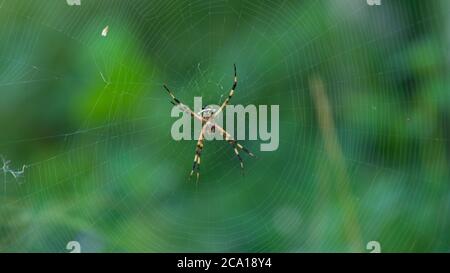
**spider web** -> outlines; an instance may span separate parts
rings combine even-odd
[[[0,153],[7,159],[12,170],[27,166],[23,176],[16,178],[4,171],[0,213],[0,251],[41,251],[64,252],[68,241],[80,241],[82,251],[144,251],[148,252],[195,251],[284,251],[365,251],[366,242],[378,240],[384,249],[392,251],[448,251],[449,174],[448,169],[448,81],[445,77],[448,39],[448,3],[444,1],[417,1],[408,8],[409,1],[383,1],[381,6],[370,6],[359,0],[331,1],[82,1],[80,6],[70,6],[64,1],[6,1],[0,1],[0,86],[1,90],[0,109]],[[255,159],[244,156],[245,172],[243,177],[232,149],[224,142],[206,142],[202,157],[200,184],[188,180],[196,141],[175,141],[170,137],[171,107],[162,86],[166,82],[181,101],[192,107],[194,96],[201,96],[205,104],[217,104],[227,96],[231,84],[234,62],[237,66],[239,83],[231,104],[280,105],[280,143],[278,151],[259,152],[260,141],[242,141],[259,156]],[[110,30],[105,38],[100,34],[107,25]]]

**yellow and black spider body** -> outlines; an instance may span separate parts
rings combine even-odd
[[[212,107],[208,106],[204,106],[200,112],[199,111],[199,115],[206,121],[202,121],[202,127],[206,125],[206,133],[215,133],[215,124],[213,120],[214,114],[216,111],[217,110]]]

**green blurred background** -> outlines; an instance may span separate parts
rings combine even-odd
[[[10,161],[9,169],[18,170],[27,165],[23,177],[15,178],[3,168],[0,177],[0,252],[65,252],[68,241],[79,241],[83,252],[367,252],[366,243],[378,240],[382,252],[445,252],[450,250],[450,187],[449,183],[450,99],[449,85],[450,1],[381,0],[381,6],[369,6],[365,0],[289,1],[163,1],[81,0],[81,6],[69,6],[65,0],[32,1],[18,0],[0,0],[0,154]],[[239,84],[231,104],[280,105],[280,143],[278,151],[259,152],[260,141],[243,141],[259,158],[243,157],[247,168],[243,177],[230,145],[217,141],[207,142],[203,153],[200,184],[188,180],[196,141],[173,141],[169,131],[175,119],[170,117],[171,106],[161,84],[168,83],[182,101],[192,106],[194,96],[202,96],[204,103],[218,103],[232,85],[232,64],[237,64]],[[110,33],[104,38],[100,34],[107,25]]]

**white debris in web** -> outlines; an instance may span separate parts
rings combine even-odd
[[[5,175],[9,173],[10,174],[16,179],[22,176],[23,176],[24,173],[27,166],[25,165],[22,166],[22,169],[16,170],[14,170],[10,169],[10,165],[11,161],[10,160],[6,160],[2,155],[0,155],[3,165],[1,169],[0,169]]]
[[[102,31],[101,35],[104,37],[106,37],[109,31],[109,25],[107,25]]]

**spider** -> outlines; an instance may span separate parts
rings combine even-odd
[[[214,119],[228,104],[233,95],[237,85],[237,78],[236,65],[234,65],[234,80],[228,96],[217,110],[208,106],[203,108],[198,114],[193,111],[174,96],[173,92],[164,84],[164,89],[167,91],[171,98],[170,102],[174,105],[178,107],[184,112],[188,113],[194,118],[202,122],[202,129],[199,136],[195,151],[193,166],[190,175],[191,178],[195,171],[197,178],[197,184],[199,179],[200,173],[201,154],[204,146],[204,136],[208,129],[212,132],[218,131],[222,134],[224,138],[232,147],[236,156],[240,162],[240,166],[243,172],[244,168],[243,160],[239,152],[240,149],[250,156],[255,157],[253,153],[235,140],[231,135],[220,126],[214,122]]]

